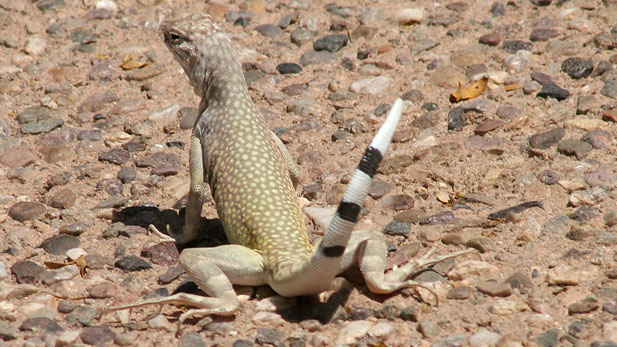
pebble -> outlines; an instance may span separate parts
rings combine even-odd
[[[313,49],[316,51],[328,51],[333,53],[338,51],[348,44],[349,39],[346,34],[334,34],[332,35],[328,35],[317,40],[313,45]]]
[[[392,221],[385,227],[383,232],[388,235],[399,236],[403,236],[407,237],[411,229],[411,224],[409,223],[397,221]]]
[[[371,95],[375,95],[383,93],[390,85],[392,81],[391,77],[385,76],[379,76],[371,78],[359,80],[351,83],[349,89],[352,92],[362,94]]]
[[[306,66],[314,64],[330,63],[338,59],[338,58],[335,54],[328,51],[312,51],[303,54],[300,58],[299,62],[302,66]]]
[[[13,264],[11,268],[11,272],[16,276],[18,283],[23,283],[32,284],[38,282],[41,277],[45,274],[46,270],[38,265],[32,262],[28,261],[20,261]]]
[[[111,150],[100,154],[99,155],[98,160],[100,161],[108,162],[119,165],[125,164],[129,160],[131,156],[128,151],[121,149],[115,148]]]
[[[363,320],[359,320],[348,323],[345,327],[341,329],[339,335],[337,336],[336,343],[338,345],[353,345],[359,340],[366,335],[369,329],[373,324],[371,322]]]
[[[451,109],[448,113],[448,130],[461,130],[466,126],[467,122],[467,117],[462,107],[458,106]]]
[[[20,128],[20,132],[23,134],[28,134],[33,135],[51,132],[51,131],[60,127],[65,123],[62,119],[46,119],[44,120],[40,120],[30,123],[23,124]]]
[[[561,70],[568,74],[571,78],[575,79],[579,79],[588,77],[592,73],[594,68],[593,64],[590,60],[577,57],[571,57],[564,60],[561,66]]]
[[[460,280],[465,279],[469,280],[473,276],[486,276],[500,272],[497,267],[487,262],[480,261],[474,260],[465,260],[457,263],[448,273],[448,278],[454,280]]]
[[[569,200],[570,206],[577,207],[583,204],[590,205],[595,205],[599,201],[609,195],[609,190],[608,186],[602,185],[596,186],[591,188],[591,189],[576,191],[570,194]]]
[[[479,39],[479,43],[488,45],[489,46],[496,46],[500,44],[501,42],[501,37],[498,33],[494,32],[482,35]]]
[[[499,346],[497,345],[503,346],[509,346],[514,347],[514,345],[505,344],[501,345],[500,344],[502,341],[502,337],[499,333],[492,332],[484,328],[482,328],[477,332],[469,337],[469,343],[470,347],[478,347]]]
[[[598,300],[594,297],[589,296],[582,300],[568,305],[568,314],[570,315],[584,313],[588,313],[597,310],[599,307]]]
[[[158,121],[169,122],[173,120],[180,109],[180,105],[176,104],[172,104],[164,108],[153,112],[148,115],[149,120]],[[130,132],[136,134],[138,133],[132,132]]]
[[[558,147],[558,151],[566,155],[571,155],[576,156],[577,159],[580,160],[587,156],[593,148],[589,143],[582,141],[574,139],[566,139],[559,142]]]
[[[80,336],[83,342],[89,345],[103,345],[115,339],[115,334],[109,327],[105,325],[99,326],[88,326],[83,329]]]
[[[611,227],[617,225],[617,210],[611,210],[604,215],[604,222],[606,226]]]
[[[206,343],[199,334],[195,333],[190,333],[183,335],[178,341],[178,347],[206,347]],[[236,346],[236,344],[233,345]]]
[[[569,285],[576,286],[584,279],[585,273],[579,270],[566,265],[560,264],[554,268],[549,270],[546,277],[547,282],[551,285]]]
[[[501,120],[490,120],[484,122],[480,124],[474,129],[474,133],[477,135],[484,135],[491,131],[495,130],[499,128],[505,124],[505,122]]]
[[[291,31],[291,33],[290,38],[292,43],[298,46],[302,46],[302,45],[311,41],[315,37],[315,33],[306,29],[301,28],[297,28]]]
[[[529,143],[532,148],[545,149],[550,147],[558,143],[565,135],[565,129],[561,128],[554,128],[550,130],[532,135],[529,139]]]
[[[127,256],[120,259],[114,263],[114,266],[126,272],[130,272],[146,270],[151,269],[150,265],[142,259],[135,256]]]
[[[531,42],[519,40],[507,40],[502,43],[501,49],[505,51],[514,55],[517,51],[522,50],[532,51],[533,45],[533,43]]]
[[[8,214],[11,218],[19,222],[23,222],[36,219],[40,216],[46,212],[46,208],[43,204],[36,202],[17,202],[9,209]]]
[[[558,31],[554,29],[550,28],[537,28],[532,31],[530,35],[529,40],[533,42],[544,42],[556,37],[560,35]]]
[[[503,299],[496,299],[489,307],[489,312],[500,315],[509,315],[519,311],[523,311],[528,309],[528,306],[524,302],[514,296],[513,298]]]
[[[432,339],[438,336],[441,330],[441,328],[435,323],[431,321],[427,320],[420,320],[418,323],[417,330],[422,334],[424,338],[431,339]]]
[[[478,290],[483,293],[493,297],[509,297],[512,293],[512,289],[510,285],[506,283],[501,283],[493,281],[486,281],[484,282],[480,282],[477,287]]]
[[[602,95],[613,99],[617,99],[617,77],[613,76],[604,80],[604,85],[601,90],[600,93]]]
[[[277,65],[276,69],[279,73],[283,75],[288,74],[296,74],[302,72],[302,68],[300,65],[293,63],[282,63],[278,65]]]
[[[467,286],[458,286],[460,287],[455,287],[449,290],[447,294],[447,299],[456,300],[466,300],[470,298],[474,293],[475,291],[473,287]]]
[[[71,235],[65,234],[58,234],[60,235],[55,235],[48,238],[41,243],[40,247],[44,249],[47,253],[58,255],[63,255],[69,250],[80,246],[80,240],[76,237]]]
[[[405,8],[397,11],[396,12],[393,17],[393,21],[400,25],[409,25],[415,23],[421,22],[424,17],[424,10],[420,8]]]
[[[283,30],[277,26],[272,24],[262,24],[264,25],[259,25],[254,28],[255,30],[264,36],[271,38],[274,38],[284,34]]]
[[[27,332],[31,334],[42,334],[47,332],[52,333],[56,333],[60,332],[64,330],[61,326],[49,318],[45,317],[37,317],[33,318],[30,318],[23,321],[19,328],[20,331]]]

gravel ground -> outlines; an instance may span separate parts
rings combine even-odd
[[[333,346],[617,346],[617,0],[486,0],[437,3],[433,1],[235,1],[225,2],[142,0],[0,0],[0,277],[0,345],[54,346],[107,344],[136,345]],[[100,315],[105,307],[197,289],[178,265],[176,245],[155,245],[146,228],[150,224],[180,226],[188,185],[188,140],[198,101],[181,70],[156,33],[163,18],[176,18],[197,12],[209,12],[222,26],[237,47],[251,95],[298,162],[302,176],[297,195],[307,211],[308,232],[314,239],[324,232],[319,223],[324,206],[337,204],[352,170],[395,97],[406,99],[405,111],[389,153],[374,184],[358,229],[371,228],[388,240],[391,267],[435,249],[436,256],[472,247],[477,253],[441,263],[415,277],[439,294],[439,306],[427,291],[404,290],[389,296],[371,294],[355,271],[336,281],[330,291],[316,297],[280,298],[268,288],[237,287],[242,303],[237,315],[188,320],[177,333],[177,318],[183,309],[168,305]],[[191,246],[215,246],[225,242],[211,198],[204,206],[204,239]],[[489,81],[479,96],[457,101],[451,94],[477,81]]]

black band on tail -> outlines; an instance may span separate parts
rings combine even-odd
[[[320,247],[324,255],[328,257],[338,257],[342,256],[345,250],[345,246],[332,246],[328,247]]]
[[[383,157],[381,152],[377,149],[369,146],[366,150],[364,155],[358,167],[358,169],[372,178],[376,172],[379,165]]]
[[[355,203],[350,202],[346,202],[342,201],[337,209],[336,215],[337,215],[342,219],[348,222],[356,223],[361,209],[361,206]]]

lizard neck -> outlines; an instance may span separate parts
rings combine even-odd
[[[237,54],[230,41],[225,35],[219,35],[222,37],[214,37],[211,39],[217,43],[215,44],[206,41],[201,49],[198,49],[198,53],[194,62],[193,68],[188,74],[196,95],[202,97],[202,107],[208,107],[211,102],[215,100],[241,100],[245,98],[249,98],[248,91],[242,70],[241,65],[236,58]]]

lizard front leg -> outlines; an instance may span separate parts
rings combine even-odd
[[[204,177],[204,161],[202,143],[195,130],[190,138],[189,165],[189,171],[190,183],[188,200],[185,213],[185,224],[182,228],[182,232],[175,233],[168,227],[169,236],[162,234],[152,225],[148,226],[151,231],[161,238],[161,242],[175,242],[179,244],[185,244],[196,239],[199,231],[201,216],[201,212],[203,204],[203,194],[205,186]]]

